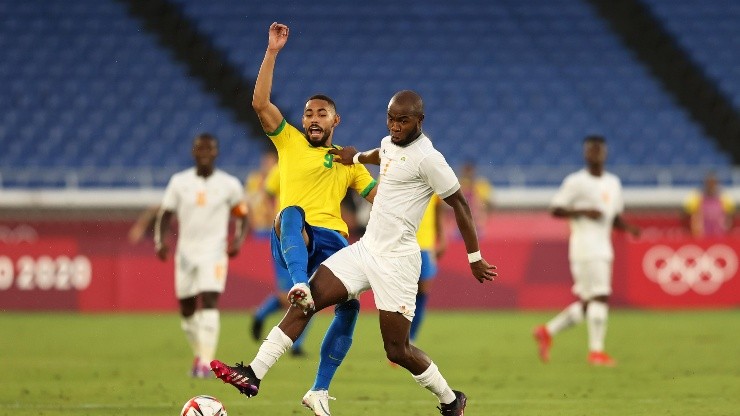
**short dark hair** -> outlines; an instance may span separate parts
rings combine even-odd
[[[198,140],[209,140],[214,142],[214,143],[218,145],[218,139],[212,134],[207,132],[203,132],[196,135],[193,140],[193,143]]]
[[[336,105],[333,99],[332,99],[326,95],[322,94],[315,94],[308,98],[307,102],[308,101],[316,99],[321,100],[328,102],[336,114],[337,110]]]
[[[604,144],[606,143],[606,139],[602,136],[593,134],[594,135],[589,135],[584,138],[584,144],[589,142],[596,143]]]

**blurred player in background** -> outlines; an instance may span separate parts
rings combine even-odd
[[[622,214],[624,208],[621,182],[618,177],[605,170],[607,147],[603,136],[593,135],[585,137],[583,146],[586,167],[567,176],[551,202],[551,212],[555,217],[568,219],[570,224],[569,257],[571,272],[574,282],[573,293],[580,299],[567,307],[545,325],[535,327],[534,335],[539,347],[539,354],[542,362],[548,362],[552,338],[561,331],[581,322],[585,317],[588,330],[589,353],[587,359],[590,364],[598,366],[612,366],[617,363],[604,350],[608,316],[608,302],[611,291],[613,252],[611,234],[613,228],[626,231],[635,236],[639,235],[640,230],[623,219]]]
[[[348,244],[348,227],[341,217],[340,203],[349,189],[353,189],[372,203],[376,192],[376,182],[363,165],[346,166],[335,162],[330,150],[338,148],[333,143],[333,136],[340,119],[332,99],[323,95],[311,96],[305,104],[302,120],[303,133],[288,123],[281,112],[270,100],[274,69],[278,53],[288,41],[289,29],[285,25],[274,23],[269,28],[268,46],[256,80],[252,104],[266,133],[278,151],[280,178],[279,214],[275,221],[271,239],[272,256],[277,266],[286,270],[292,280],[293,285],[288,294],[288,300],[293,306],[290,310],[303,314],[314,309],[313,295],[308,284],[308,279],[325,259]],[[328,414],[328,391],[329,385],[337,369],[349,350],[359,310],[359,302],[355,299],[346,299],[336,306],[334,318],[327,331],[321,346],[319,365],[314,385],[303,398],[303,403],[317,414]],[[275,326],[266,338],[273,339],[280,330]],[[220,374],[218,368],[214,367],[216,374]]]
[[[421,251],[421,270],[416,298],[416,311],[410,329],[410,342],[415,343],[420,328],[424,319],[428,294],[431,288],[432,281],[437,273],[437,261],[446,252],[447,242],[443,224],[441,201],[435,193],[428,204],[421,221],[416,235]]]
[[[731,196],[721,192],[719,181],[714,173],[710,173],[705,176],[703,187],[701,191],[696,191],[691,193],[684,202],[684,214],[688,220],[688,226],[692,236],[697,237],[718,237],[727,235],[732,228],[734,220],[735,205]]]
[[[483,236],[485,232],[488,216],[493,209],[493,187],[489,181],[484,177],[477,174],[475,163],[471,162],[466,162],[462,167],[460,173],[460,181],[461,189],[466,198],[469,202],[471,211],[475,220],[479,237]]]
[[[473,219],[454,172],[422,131],[424,115],[422,98],[414,92],[406,90],[393,95],[388,107],[387,124],[390,134],[382,139],[381,147],[361,154],[351,147],[331,150],[343,164],[364,163],[380,165],[380,176],[378,190],[366,232],[359,241],[335,253],[320,265],[310,282],[314,302],[307,304],[298,303],[299,308],[290,308],[280,324],[271,331],[248,367],[238,364],[232,368],[217,360],[211,364],[218,377],[249,397],[258,394],[260,381],[300,334],[316,311],[355,298],[365,290],[372,289],[379,313],[380,329],[387,358],[410,371],[417,382],[438,396],[441,414],[462,416],[467,399],[463,393],[451,389],[437,367],[423,351],[409,343],[409,333],[414,314],[421,259],[416,233],[425,209],[434,193],[452,207],[467,250],[472,274],[480,282],[493,279],[495,266],[490,265],[481,257]],[[316,415],[329,415],[328,407],[320,410],[313,409]]]
[[[273,150],[263,152],[261,159],[259,168],[249,172],[245,180],[245,198],[249,211],[249,217],[250,229],[252,238],[265,239],[269,239],[273,224],[277,205],[276,198],[276,192],[271,192],[278,177],[277,162],[277,153]]]
[[[289,305],[288,294],[293,284],[291,277],[287,269],[281,266],[273,258],[272,263],[275,275],[276,291],[265,298],[254,314],[250,331],[254,341],[261,341],[265,318],[276,312],[285,310]],[[271,210],[264,217],[269,217],[269,226],[259,235],[265,238],[270,238],[275,217],[278,212],[278,203],[280,188],[280,182],[279,167],[277,163],[277,154],[273,153],[275,157],[274,162],[267,171],[260,184],[262,188],[256,194],[262,193],[261,203],[263,204],[261,208],[256,208],[265,210],[266,206]],[[298,357],[304,355],[303,344],[308,330],[292,345],[292,354]],[[252,216],[253,208],[250,204],[250,219]]]
[[[192,154],[195,160],[195,167],[176,173],[168,182],[155,225],[155,247],[157,256],[163,261],[167,261],[169,250],[166,237],[173,215],[178,219],[177,247],[175,255],[175,292],[178,299],[181,317],[181,326],[193,351],[194,359],[191,376],[202,378],[210,376],[209,365],[216,351],[220,329],[219,298],[225,287],[228,267],[228,258],[238,254],[248,229],[242,184],[238,179],[214,167],[218,152],[217,138],[207,133],[202,133],[195,137],[192,147]],[[231,215],[236,217],[233,239],[227,244]]]

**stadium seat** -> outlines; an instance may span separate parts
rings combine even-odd
[[[237,0],[171,0],[250,82],[256,76],[265,48],[268,24],[278,19],[291,25],[291,38],[276,67],[273,98],[290,122],[299,123],[304,99],[318,91],[333,96],[343,120],[335,140],[361,148],[375,147],[385,131],[385,110],[390,96],[399,89],[415,89],[425,97],[427,116],[423,126],[454,167],[470,159],[482,166],[495,162],[497,171],[521,169],[528,177],[527,183],[554,186],[561,180],[539,166],[581,165],[580,142],[586,134],[604,134],[611,143],[611,164],[629,167],[625,184],[657,183],[654,167],[682,171],[689,162],[730,170],[731,160],[674,101],[610,29],[588,2],[581,0],[471,0],[460,5],[438,0],[406,4],[406,14],[399,14],[397,0],[380,0],[367,5],[338,0],[298,6],[287,0],[256,3]],[[136,186],[138,176],[161,187],[173,171],[192,165],[186,143],[199,131],[213,131],[222,141],[221,165],[239,175],[258,165],[260,149],[267,139],[247,137],[246,129],[172,55],[126,11],[124,3],[108,0],[51,0],[41,3],[0,0],[4,24],[0,26],[0,43],[5,59],[0,62],[0,79],[8,93],[0,94],[0,137],[3,186],[58,183],[43,177],[31,178],[34,166],[47,165],[71,171],[134,169],[141,173],[120,181],[112,175],[78,174],[81,186]],[[737,37],[738,7],[730,0],[645,0],[727,92],[738,91],[738,57],[725,42]],[[31,171],[14,180],[6,171]]]

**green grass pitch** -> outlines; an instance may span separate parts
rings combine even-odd
[[[530,328],[550,317],[552,313],[503,311],[479,312],[433,312],[428,315],[418,345],[434,359],[453,388],[464,390],[469,398],[467,415],[627,416],[644,415],[740,415],[740,310],[680,312],[612,310],[607,341],[608,351],[620,362],[616,368],[592,368],[586,364],[586,337],[584,325],[563,333],[555,339],[550,365],[538,362]],[[211,394],[223,400],[231,416],[276,415],[309,415],[299,401],[312,382],[321,338],[330,318],[328,313],[319,314],[312,325],[306,347],[309,357],[300,359],[285,355],[263,381],[260,395],[248,400],[217,380],[191,380],[187,375],[191,360],[176,314],[116,314],[0,313],[0,415],[177,415],[184,401],[197,394]],[[435,397],[417,385],[404,369],[389,366],[384,356],[375,312],[361,314],[352,350],[332,385],[332,412],[337,415],[437,415]],[[258,347],[248,336],[249,313],[223,313],[219,358],[227,362],[250,361]]]

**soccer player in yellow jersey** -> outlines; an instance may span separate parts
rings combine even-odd
[[[287,269],[294,284],[287,296],[292,305],[306,312],[314,309],[313,298],[308,285],[308,278],[326,258],[347,245],[348,227],[341,217],[340,203],[350,187],[372,203],[376,192],[375,181],[363,165],[346,165],[336,162],[328,150],[337,148],[333,143],[334,131],[340,121],[334,101],[325,95],[313,95],[305,104],[302,120],[303,133],[287,122],[281,112],[270,100],[275,62],[278,53],[287,42],[289,31],[287,26],[275,22],[270,26],[268,46],[255,85],[252,104],[266,133],[277,149],[280,178],[279,213],[275,221],[271,241],[272,255],[277,264]],[[314,386],[304,396],[303,403],[318,415],[328,414],[328,387],[338,367],[349,350],[360,303],[353,297],[335,306],[335,316],[321,344],[319,366]],[[216,375],[226,382],[230,381],[235,371],[254,377],[251,367],[229,367],[214,359],[211,366]],[[265,342],[269,342],[282,335],[281,329],[274,327],[268,335]],[[244,394],[251,397],[257,394],[258,386],[251,386]]]
[[[293,284],[289,271],[284,266],[273,260],[276,286],[277,290],[266,297],[255,312],[251,326],[251,333],[254,340],[259,342],[264,338],[262,333],[265,319],[270,315],[281,310],[289,305],[287,296]],[[275,155],[275,164],[263,174],[264,178],[259,183],[260,193],[264,195],[263,210],[270,210],[270,226],[265,234],[265,238],[271,238],[274,218],[278,211],[276,202],[279,198],[280,186],[279,168],[277,162],[277,155]],[[293,344],[291,350],[293,356],[304,356],[303,343],[308,330],[304,332]],[[249,210],[254,213],[254,208]]]
[[[444,232],[443,224],[440,206],[441,201],[435,193],[431,199],[424,213],[416,235],[421,251],[421,270],[416,298],[416,307],[415,314],[410,329],[410,342],[415,342],[419,330],[424,318],[428,293],[431,285],[431,280],[437,275],[437,260],[445,253],[447,242]]]

